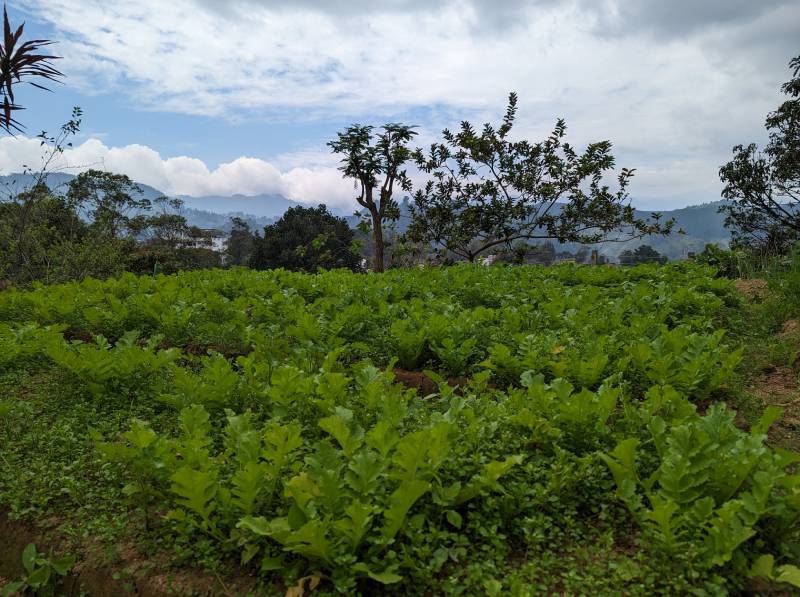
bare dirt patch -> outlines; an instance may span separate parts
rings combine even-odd
[[[755,278],[753,279],[739,279],[734,281],[735,288],[749,300],[752,301],[760,301],[765,299],[769,295],[768,282],[763,279]]]
[[[783,417],[772,427],[769,438],[781,444],[793,444],[797,441],[795,437],[800,426],[800,385],[798,381],[798,373],[791,368],[782,366],[764,372],[755,379],[748,391],[760,399],[765,406],[778,406],[784,409]]]
[[[784,324],[781,331],[778,336],[783,339],[787,339],[800,338],[800,323],[795,319],[788,319]]]
[[[100,596],[113,595],[137,595],[141,597],[163,597],[181,595],[205,596],[218,595],[251,595],[256,584],[255,578],[244,572],[237,572],[223,580],[219,577],[204,571],[191,569],[175,570],[166,562],[145,558],[131,545],[120,545],[116,551],[117,560],[113,565],[108,563],[101,546],[87,542],[77,563],[64,580],[60,593],[67,596],[78,595]],[[20,578],[25,572],[20,559],[22,552],[27,543],[35,543],[45,554],[49,547],[57,553],[63,552],[65,542],[54,529],[47,531],[22,522],[9,519],[5,513],[0,512],[0,588],[10,579]]]

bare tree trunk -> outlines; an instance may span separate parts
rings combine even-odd
[[[373,230],[374,250],[373,269],[377,272],[384,272],[384,244],[382,224],[382,219],[376,209],[371,212],[372,218]]]

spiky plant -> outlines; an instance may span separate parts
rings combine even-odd
[[[12,116],[13,112],[24,108],[15,103],[14,92],[15,86],[23,81],[43,90],[49,89],[31,79],[39,78],[56,82],[63,74],[53,66],[53,61],[60,57],[42,53],[42,48],[55,43],[49,40],[39,39],[20,42],[24,28],[24,22],[14,31],[11,26],[5,5],[4,6],[4,35],[0,51],[0,94],[2,94],[2,111],[0,115],[0,127],[9,133],[22,132],[24,126]]]

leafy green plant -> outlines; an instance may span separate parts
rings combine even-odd
[[[22,563],[26,572],[25,576],[20,580],[10,582],[5,585],[2,592],[2,597],[9,597],[13,594],[30,592],[35,595],[44,596],[57,595],[57,581],[59,577],[64,577],[75,564],[75,557],[67,556],[59,558],[53,558],[51,553],[48,557],[39,552],[34,544],[28,544],[22,552]]]
[[[781,412],[771,408],[749,434],[733,425],[734,413],[717,403],[704,417],[694,416],[670,428],[660,416],[653,416],[648,425],[658,464],[653,471],[643,471],[637,461],[639,440],[631,437],[620,441],[612,452],[601,455],[615,478],[619,497],[627,506],[656,548],[674,556],[680,555],[708,569],[728,564],[741,554],[745,544],[759,533],[759,526],[769,519],[775,527],[791,532],[800,515],[800,496],[797,476],[789,473],[787,467],[800,458],[793,454],[772,451],[764,443],[766,430]]]

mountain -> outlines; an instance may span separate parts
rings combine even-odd
[[[676,230],[681,229],[686,233],[667,236],[654,235],[625,242],[611,242],[599,243],[597,247],[601,253],[615,260],[622,251],[635,248],[643,244],[649,245],[670,259],[685,258],[689,252],[701,252],[707,243],[715,243],[726,247],[730,239],[730,233],[724,226],[724,215],[717,212],[722,203],[722,200],[673,210],[662,211],[662,222],[674,218],[676,222]],[[400,218],[395,225],[395,230],[401,234],[406,231],[411,220],[409,206],[409,200],[406,196],[400,204]],[[581,245],[577,243],[554,243],[557,251],[576,252]],[[346,218],[351,227],[355,227],[361,218],[354,215]],[[650,217],[651,212],[636,210],[635,214],[637,218],[645,219]]]
[[[729,233],[724,227],[724,216],[717,211],[723,202],[716,201],[662,212],[664,220],[675,218],[677,228],[684,230],[686,234],[674,234],[668,237],[652,236],[625,242],[606,242],[598,245],[599,251],[614,260],[624,249],[632,249],[646,243],[671,259],[683,258],[690,252],[700,252],[707,243],[728,244],[730,237]],[[277,219],[288,209],[302,204],[277,194],[266,194],[249,196],[239,195],[229,196],[207,196],[201,197],[179,196],[184,202],[184,213],[190,225],[206,228],[230,229],[230,217],[238,216],[247,221],[252,230],[260,230]],[[34,177],[24,174],[0,175],[0,201],[5,196],[14,196],[32,184]],[[54,173],[48,176],[48,184],[54,190],[61,191],[74,176],[66,173]],[[397,232],[402,233],[407,229],[410,218],[408,198],[404,198],[401,204],[401,218],[396,224]],[[152,200],[165,194],[150,186],[139,183],[143,197]],[[580,245],[573,243],[556,244],[557,250],[576,252]],[[358,216],[351,215],[346,218],[352,228],[360,221]],[[651,212],[637,211],[636,216],[640,218],[648,218]]]
[[[278,194],[264,194],[252,196],[237,194],[232,196],[212,196],[192,197],[183,195],[178,197],[183,200],[186,207],[207,212],[224,213],[231,213],[236,212],[250,214],[257,217],[279,218],[288,208],[303,205]]]
[[[198,197],[178,196],[185,202],[182,212],[190,226],[196,226],[200,228],[215,228],[227,231],[231,229],[230,218],[236,216],[246,221],[252,230],[262,230],[264,226],[274,222],[289,206],[300,205],[279,195],[265,195],[250,197],[236,195],[232,197]],[[16,173],[0,177],[0,200],[17,195],[34,184],[35,180],[34,176],[29,174]],[[76,176],[71,174],[58,172],[47,175],[47,185],[57,193],[65,192],[67,184]],[[167,195],[161,191],[148,185],[136,183],[141,190],[140,198],[151,200]]]

